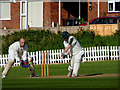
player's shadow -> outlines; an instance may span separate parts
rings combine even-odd
[[[98,73],[96,74],[89,74],[84,76],[91,76],[102,75],[104,73]]]

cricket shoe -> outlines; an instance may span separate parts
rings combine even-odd
[[[6,78],[6,76],[4,75],[2,75],[2,79]]]
[[[72,72],[69,72],[67,76],[68,77],[72,77]]]
[[[34,74],[34,77],[38,77],[40,76],[35,73]]]
[[[35,72],[34,74],[30,75],[30,77],[39,77],[39,74],[38,76]]]
[[[79,77],[79,75],[77,75],[73,74],[72,77]]]

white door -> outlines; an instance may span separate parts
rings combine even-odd
[[[29,27],[43,27],[43,2],[41,1],[30,1],[32,2],[28,2],[28,23]]]

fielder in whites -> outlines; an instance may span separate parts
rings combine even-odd
[[[6,78],[6,77],[8,73],[8,72],[12,66],[14,64],[15,60],[20,61],[20,64],[21,66],[26,68],[29,67],[30,71],[30,77],[34,77],[34,76],[38,77],[38,76],[35,72],[33,64],[33,61],[31,57],[28,57],[28,47],[25,43],[25,39],[23,38],[20,39],[20,40],[10,45],[9,47],[8,54],[9,52],[8,57],[8,61],[2,73],[2,78]]]
[[[74,36],[70,36],[70,34],[66,31],[65,30],[62,34],[62,38],[64,39],[63,45],[64,44],[65,49],[62,54],[61,57],[64,58],[66,57],[64,56],[71,54],[71,62],[68,68],[69,74],[68,72],[68,77],[77,77],[78,75],[78,71],[80,67],[81,60],[83,59],[84,53],[83,49],[80,44],[76,39]]]

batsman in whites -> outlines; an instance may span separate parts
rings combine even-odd
[[[65,48],[61,56],[63,58],[67,57],[65,56],[71,54],[71,62],[68,68],[69,74],[68,72],[68,77],[77,77],[78,76],[78,72],[80,67],[81,61],[83,59],[84,53],[83,49],[80,44],[74,36],[70,36],[70,34],[66,31],[65,30],[62,34],[62,39],[63,37],[64,41],[63,43]]]
[[[38,76],[35,72],[35,70],[33,64],[33,59],[32,58],[28,56],[28,47],[25,43],[25,39],[23,38],[22,37],[19,41],[15,42],[9,46],[8,55],[8,61],[2,73],[2,78],[6,78],[6,77],[8,73],[8,72],[12,66],[14,64],[15,60],[19,61],[21,66],[25,68],[28,68],[29,66],[30,73],[30,77],[38,77]]]

